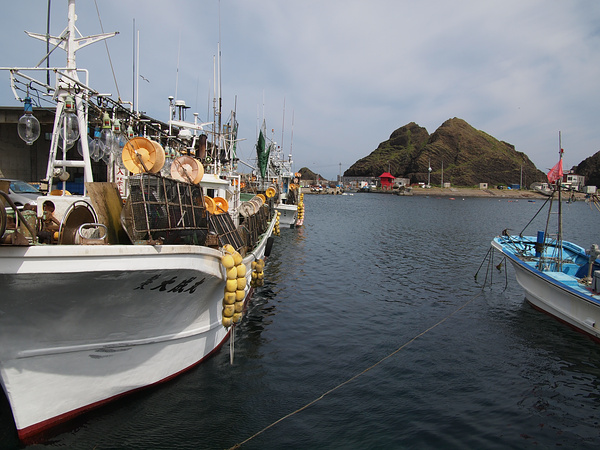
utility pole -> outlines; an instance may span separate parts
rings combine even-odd
[[[429,160],[428,165],[428,187],[430,187],[430,178],[432,170],[430,162],[430,158]]]

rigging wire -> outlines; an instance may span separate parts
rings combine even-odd
[[[50,57],[49,59],[50,53],[50,22],[51,4],[51,0],[48,0],[47,17],[46,41],[46,52],[47,50],[46,65],[47,69],[49,69],[50,65]],[[50,85],[50,72],[51,71],[47,70],[47,85]]]
[[[554,192],[552,195],[548,197],[536,213],[531,219],[525,226],[519,234],[522,238],[522,236],[524,232],[527,228],[534,220],[537,216],[552,199],[554,195]]]
[[[104,41],[111,69],[116,90],[117,90],[117,95],[119,103],[121,103],[121,98],[115,72],[111,58],[110,52],[108,46],[108,44],[105,39]],[[97,0],[94,0],[95,5],[100,25],[102,33],[104,33],[104,29],[103,26],[98,7]]]
[[[436,323],[415,336],[395,350],[364,370],[325,392],[317,398],[311,401],[303,406],[273,422],[245,440],[229,448],[236,449],[247,443],[253,439],[281,422],[301,412],[320,401],[328,395],[348,384],[381,364],[385,361],[398,353],[410,344],[434,329],[449,319],[467,306],[480,296],[483,292],[483,287],[477,294],[467,300],[466,302]]]

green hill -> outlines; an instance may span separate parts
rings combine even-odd
[[[306,167],[304,167],[298,170],[301,175],[301,179],[306,181],[315,182],[319,179],[322,183],[327,181],[324,177],[319,174],[316,174]]]
[[[580,162],[578,166],[575,167],[575,173],[579,175],[585,176],[586,181],[586,185],[590,185],[600,187],[600,152],[598,152],[593,155]]]
[[[484,132],[474,128],[462,119],[454,118],[446,121],[431,135],[422,127],[412,122],[394,131],[388,140],[383,142],[369,155],[357,161],[345,172],[343,176],[378,176],[389,169],[390,173],[396,177],[409,178],[412,183],[428,181],[428,167],[431,162],[431,185],[440,184],[443,170],[443,182],[449,182],[454,186],[475,186],[484,181],[490,185],[507,184],[519,184],[522,178],[524,187],[536,181],[546,181],[546,175],[535,167],[524,153],[516,151],[513,145],[498,140]]]

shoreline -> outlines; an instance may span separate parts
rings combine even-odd
[[[413,188],[411,192],[413,196],[430,196],[453,197],[466,197],[489,198],[493,198],[526,199],[544,199],[548,197],[540,193],[528,190],[509,190],[466,188],[439,188],[433,187],[431,188]]]
[[[386,191],[376,190],[369,193],[405,196],[446,197],[451,198],[462,197],[504,199],[516,199],[539,200],[547,199],[547,196],[535,191],[527,190],[513,190],[505,189],[501,190],[495,189],[461,188],[441,188],[437,187],[427,188],[413,187],[410,193],[404,194],[399,194],[394,191]],[[321,192],[310,192],[309,189],[303,190],[303,193],[313,195],[340,195],[332,189]],[[575,199],[579,201],[585,199],[586,194],[575,192]],[[565,200],[568,198],[565,194]]]

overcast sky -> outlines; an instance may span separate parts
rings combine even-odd
[[[457,117],[526,153],[540,170],[547,171],[558,160],[558,131],[562,132],[565,166],[570,168],[600,150],[600,2],[571,0],[420,0],[123,0],[79,0],[77,27],[83,35],[102,33],[96,3],[104,31],[120,31],[119,35],[107,41],[121,98],[132,100],[133,34],[134,24],[140,35],[140,108],[159,120],[168,120],[168,96],[182,99],[206,121],[213,89],[213,61],[220,40],[222,55],[222,92],[224,116],[237,104],[241,138],[240,156],[249,161],[253,156],[257,125],[263,117],[286,153],[292,147],[295,170],[305,166],[331,179],[371,152],[396,129],[413,121],[432,133],[447,119]],[[2,3],[0,66],[31,66],[37,64],[45,52],[45,44],[25,36],[24,30],[45,33],[47,0],[22,0]],[[78,66],[90,70],[92,88],[104,93],[116,93],[105,44],[101,41],[78,52]],[[66,25],[67,0],[51,0],[51,34],[58,35]],[[0,87],[0,105],[16,106],[5,72]],[[64,52],[52,54],[51,65],[64,65]],[[431,160],[434,170],[442,163]]]

